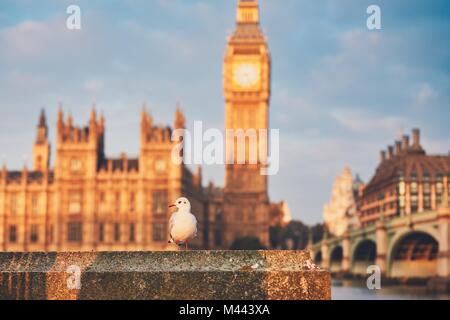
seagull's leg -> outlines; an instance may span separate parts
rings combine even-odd
[[[188,250],[188,240],[186,240],[185,245],[186,245],[185,249]]]

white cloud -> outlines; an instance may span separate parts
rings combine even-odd
[[[413,95],[413,106],[420,107],[429,105],[430,102],[437,97],[437,93],[431,85],[427,83],[423,83]]]
[[[102,90],[104,86],[102,81],[97,79],[92,79],[86,81],[83,86],[86,91],[92,95],[96,95],[97,94]]]
[[[362,107],[361,109],[334,109],[331,114],[338,122],[341,125],[351,132],[358,134],[367,133],[381,133],[385,134],[388,133],[395,134],[400,129],[404,127],[408,124],[408,120],[406,118],[397,116],[384,116],[375,114]]]

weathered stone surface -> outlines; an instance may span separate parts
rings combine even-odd
[[[266,299],[287,300],[310,299],[331,299],[331,281],[329,273],[312,264],[308,251],[193,251],[177,252],[146,252],[52,253],[0,253],[0,299],[181,299],[201,300],[206,299],[234,299],[255,300]],[[77,275],[73,270],[80,270],[80,289],[73,288],[74,280]]]

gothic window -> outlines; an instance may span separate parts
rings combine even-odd
[[[37,215],[38,213],[39,206],[37,205],[39,205],[39,201],[38,201],[39,199],[37,195],[33,195],[31,201],[31,210],[33,215]]]
[[[54,229],[53,225],[50,225],[49,229],[47,231],[47,239],[49,243],[52,243],[53,241],[54,235],[53,237]]]
[[[424,210],[431,210],[431,198],[429,194],[425,195],[424,196]]]
[[[153,215],[158,216],[166,215],[168,202],[167,198],[168,198],[166,190],[156,190],[158,191],[153,191],[152,195],[154,196],[152,198],[153,202]]]
[[[427,210],[431,210],[431,191],[430,176],[428,172],[426,172],[424,173],[423,182],[423,187],[424,209]]]
[[[11,225],[9,228],[9,242],[12,243],[16,243],[17,241],[17,227],[15,225]]]
[[[130,224],[129,237],[129,241],[131,242],[135,242],[135,224],[133,223]]]
[[[116,242],[120,241],[120,225],[119,223],[115,223],[114,228],[114,241]]]
[[[69,223],[68,224],[68,241],[71,242],[78,242],[78,243],[82,241],[82,223],[80,222],[71,222]]]
[[[136,193],[132,192],[130,194],[130,211],[133,212],[135,211],[135,194]]]
[[[105,224],[101,223],[99,225],[99,242],[104,242],[104,225]]]
[[[436,177],[436,204],[439,206],[442,202],[442,196],[444,191],[443,178],[442,174],[438,174]]]
[[[415,171],[414,170],[411,174],[410,190],[411,202],[411,211],[412,213],[416,213],[418,210],[418,192],[417,175]]]
[[[410,187],[410,192],[413,193],[418,193],[418,185],[416,181],[412,181]]]
[[[115,197],[115,212],[118,213],[120,212],[120,193],[118,192],[116,192]]]
[[[432,193],[431,192],[430,178],[428,174],[425,174],[424,177],[423,188],[423,192],[426,194]]]
[[[416,213],[418,210],[418,198],[417,194],[412,194],[411,197],[411,211],[412,213]]]
[[[36,225],[32,225],[31,228],[30,240],[33,244],[34,243],[38,242],[38,226]]]
[[[69,213],[72,214],[80,214],[81,212],[81,204],[82,196],[80,191],[74,191],[69,194]]]
[[[17,213],[18,207],[18,203],[17,194],[12,192],[10,202],[10,206],[11,214],[14,215]]]
[[[104,191],[100,192],[98,202],[99,211],[102,213],[107,213],[110,208],[109,208],[107,200],[107,196],[106,192],[102,192]]]
[[[165,237],[165,224],[163,223],[155,223],[153,224],[152,237],[153,241],[157,242],[161,242],[166,240]]]

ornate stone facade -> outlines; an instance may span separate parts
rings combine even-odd
[[[361,184],[356,180],[354,180],[350,168],[346,167],[340,175],[335,180],[333,185],[331,199],[329,203],[325,204],[323,214],[324,222],[329,233],[336,236],[342,236],[350,228],[359,226],[359,221],[357,215],[358,206],[357,205],[358,194]]]
[[[257,0],[239,0],[237,12],[237,26],[233,35],[229,38],[224,61],[225,129],[241,130],[245,131],[245,165],[234,164],[226,166],[224,194],[224,241],[228,246],[236,237],[256,237],[265,245],[269,245],[269,221],[270,207],[267,189],[267,176],[262,175],[260,171],[263,165],[258,151],[257,160],[255,164],[249,164],[250,152],[251,130],[258,135],[259,129],[268,129],[270,90],[270,73],[271,59],[266,39],[260,28],[259,19],[259,9]],[[236,161],[238,148],[234,147],[237,136],[227,137],[226,144],[227,159],[232,155]],[[260,137],[254,137],[258,150],[262,147]]]
[[[172,147],[177,141],[171,141],[172,128],[153,125],[152,117],[143,111],[141,117],[141,142],[139,158],[129,158],[124,154],[119,158],[106,158],[104,153],[105,119],[92,110],[87,127],[76,127],[70,114],[65,120],[62,109],[58,113],[56,141],[56,156],[54,168],[50,168],[50,143],[48,139],[48,130],[44,112],[40,117],[37,129],[37,137],[33,149],[33,170],[9,171],[4,166],[0,175],[0,251],[90,251],[133,250],[161,250],[168,249],[167,223],[171,213],[168,209],[168,204],[181,195],[188,196],[199,221],[200,235],[203,231],[204,202],[200,171],[193,175],[184,165],[174,164],[171,160]],[[184,127],[184,115],[177,109],[174,124],[175,128]],[[203,238],[199,237],[196,242],[197,246],[203,246]]]

